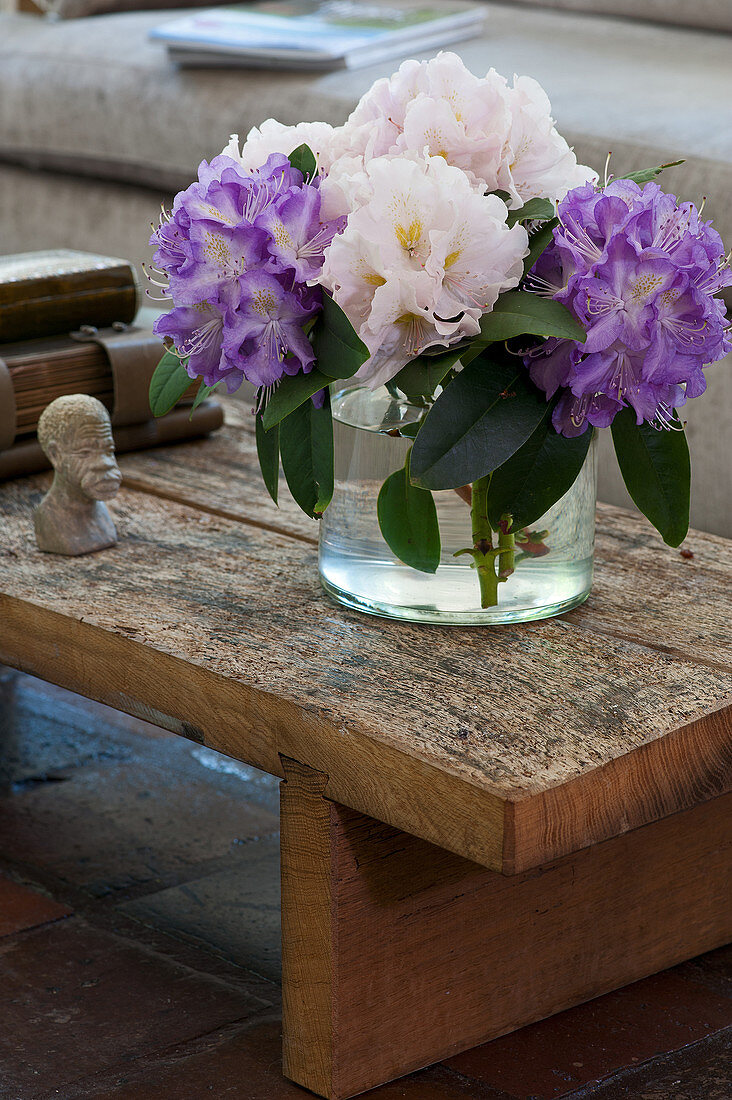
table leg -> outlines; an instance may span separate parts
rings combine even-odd
[[[330,1100],[341,1100],[726,943],[732,936],[730,864],[732,795],[724,796],[515,877],[500,875],[323,798],[327,777],[293,761],[283,760],[285,779],[281,787],[284,1072],[288,1077]]]

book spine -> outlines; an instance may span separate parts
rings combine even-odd
[[[0,305],[0,342],[6,343],[65,333],[85,325],[107,327],[116,322],[130,323],[134,318],[137,310],[138,293],[130,270],[131,281],[127,286],[107,287],[51,297],[41,296]]]

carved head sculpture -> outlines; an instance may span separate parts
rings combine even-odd
[[[56,471],[56,476],[72,493],[76,491],[93,500],[107,500],[112,498],[119,489],[122,478],[115,459],[114,446],[109,415],[104,405],[94,397],[80,394],[60,397],[51,403],[41,415],[38,426],[38,442]]]
[[[108,412],[101,402],[89,395],[70,395],[57,398],[43,411],[38,426],[38,441],[55,470],[53,485],[34,515],[38,547],[51,552],[75,555],[85,553],[114,544],[117,535],[111,517],[103,502],[112,498],[118,491],[122,478],[114,454],[114,445]]]

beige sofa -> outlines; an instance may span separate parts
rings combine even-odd
[[[397,66],[391,62],[355,71],[312,75],[237,71],[178,71],[168,63],[164,49],[147,40],[147,32],[171,13],[147,12],[53,23],[34,16],[0,14],[0,252],[71,245],[123,255],[139,263],[148,256],[147,236],[160,204],[192,180],[199,160],[219,152],[231,132],[244,133],[267,116],[289,123],[316,118],[339,124],[372,81]],[[476,73],[493,66],[507,74],[528,73],[537,77],[549,92],[560,129],[575,146],[580,159],[601,169],[610,148],[616,173],[685,156],[687,163],[667,175],[664,183],[684,198],[707,199],[706,211],[732,246],[732,34],[573,12],[530,8],[523,3],[489,4],[485,34],[455,47]],[[727,436],[732,417],[732,372],[728,361],[708,370],[709,393],[687,409],[694,464],[693,523],[701,528],[732,536],[732,481]],[[605,439],[599,480],[601,498],[621,502],[626,499]],[[711,11],[727,0],[704,0],[700,8],[710,27]],[[592,7],[592,0],[551,0],[552,5]],[[621,6],[625,0],[602,0],[605,8]]]

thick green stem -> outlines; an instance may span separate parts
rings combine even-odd
[[[482,608],[496,606],[498,602],[498,577],[495,566],[495,552],[492,545],[492,530],[487,515],[487,495],[490,482],[490,474],[474,482],[472,486],[472,500],[471,513],[473,544],[473,555],[479,579]]]
[[[499,581],[505,581],[514,572],[515,564],[515,534],[507,532],[512,522],[512,516],[502,518],[499,528],[498,544],[499,554]]]

